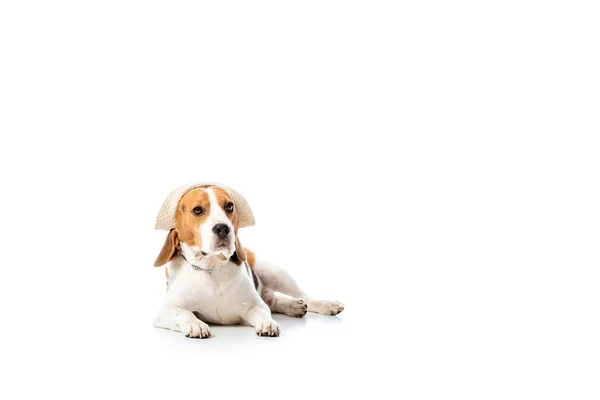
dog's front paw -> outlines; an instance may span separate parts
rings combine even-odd
[[[281,331],[279,325],[276,321],[272,320],[267,320],[257,325],[255,328],[257,335],[262,336],[268,336],[272,337],[279,336]]]
[[[179,324],[180,329],[183,334],[187,337],[194,338],[206,338],[210,337],[210,330],[209,326],[205,323],[199,320],[193,321],[187,321],[183,323]]]

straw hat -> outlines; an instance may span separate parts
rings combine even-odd
[[[178,203],[183,196],[191,190],[200,187],[217,186],[227,191],[232,197],[238,214],[239,228],[255,225],[255,219],[252,211],[248,203],[243,196],[232,189],[222,184],[214,183],[201,182],[190,184],[182,185],[172,191],[165,200],[157,216],[156,220],[155,229],[168,231],[175,228],[175,222]]]

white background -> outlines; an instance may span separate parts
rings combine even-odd
[[[558,399],[596,399],[600,396],[599,251],[600,15],[595,1],[440,1],[273,1],[167,2],[121,1],[4,1],[0,6],[0,126],[2,279],[0,333],[1,398],[33,398],[255,398]],[[249,327],[214,327],[211,340],[193,340],[150,326],[164,291],[164,269],[151,267],[166,234],[153,229],[155,215],[168,192],[179,184],[199,180],[222,181],[244,194],[256,212],[257,226],[241,231],[245,246],[289,269],[308,293],[345,302],[347,310],[338,317],[307,316],[303,321],[277,316],[284,329],[280,339],[258,338]]]

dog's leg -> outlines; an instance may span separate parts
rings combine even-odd
[[[264,286],[261,295],[261,296],[272,312],[284,314],[294,317],[303,317],[307,312],[307,304],[304,300],[290,297],[276,292]]]
[[[264,286],[263,292],[268,290],[275,291],[288,295],[294,298],[303,300],[308,306],[308,311],[326,315],[336,315],[344,310],[344,305],[338,301],[324,300],[318,300],[308,295],[301,290],[291,275],[286,271],[280,268],[265,263],[258,260],[256,264],[253,268]]]
[[[246,322],[253,326],[257,335],[262,336],[279,336],[281,331],[278,323],[272,319],[270,311],[266,304],[260,301],[260,303],[250,308],[243,317]]]
[[[208,325],[196,317],[192,312],[176,306],[167,306],[161,310],[154,321],[154,326],[161,328],[182,332],[186,337],[195,338],[206,338],[210,336],[210,329]]]

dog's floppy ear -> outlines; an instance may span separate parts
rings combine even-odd
[[[175,229],[171,229],[159,254],[154,264],[155,267],[161,266],[165,264],[173,258],[177,254],[179,241],[177,232]]]
[[[247,256],[245,250],[242,246],[240,242],[239,237],[240,236],[236,235],[235,243],[236,249],[235,251],[238,259],[243,263],[247,261]]]

